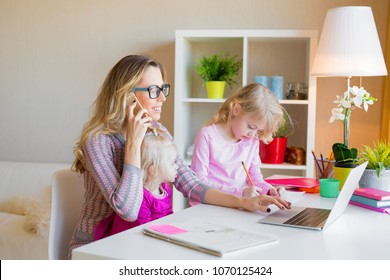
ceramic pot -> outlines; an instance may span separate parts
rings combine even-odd
[[[340,184],[339,189],[341,190],[350,172],[353,168],[354,167],[340,167],[334,166],[333,169],[334,175],[333,173],[333,178],[336,179],[340,180]]]
[[[288,138],[275,138],[268,144],[264,144],[260,139],[260,156],[262,163],[279,164],[283,163],[284,161],[286,151],[287,143]]]
[[[386,191],[390,191],[390,169],[383,170],[378,178],[376,171],[377,170],[371,169],[365,169],[365,170],[359,182],[359,187],[364,188],[374,188]]]
[[[226,82],[224,81],[208,81],[210,82],[206,82],[206,88],[207,90],[208,98],[213,99],[220,99],[224,98],[224,93]]]

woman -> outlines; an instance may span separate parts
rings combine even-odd
[[[95,102],[92,117],[85,125],[75,149],[76,158],[73,164],[73,170],[84,174],[85,197],[79,221],[70,244],[69,257],[74,248],[90,243],[94,238],[94,229],[103,220],[115,212],[123,219],[127,221],[135,221],[138,217],[143,195],[143,172],[141,168],[141,144],[147,130],[155,127],[167,131],[158,121],[161,116],[162,106],[170,92],[170,86],[166,82],[166,75],[162,65],[146,56],[140,55],[130,55],[123,58],[111,69],[106,78]],[[288,203],[277,197],[271,197],[263,195],[252,198],[237,197],[214,189],[200,182],[182,159],[177,157],[178,172],[174,184],[177,189],[186,197],[199,202],[235,208],[241,208],[251,211],[259,210],[267,211],[268,205],[273,204],[282,209],[290,207]],[[133,93],[138,101],[133,102]],[[139,110],[134,114],[137,105]]]

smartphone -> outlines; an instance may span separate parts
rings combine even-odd
[[[134,116],[142,109],[143,109],[142,105],[140,103],[134,93],[131,92],[128,96],[127,99],[127,104],[131,105],[131,103],[132,105],[135,101],[137,104],[133,111],[134,115]]]

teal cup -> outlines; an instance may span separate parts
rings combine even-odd
[[[340,180],[335,179],[331,178],[322,178],[324,179],[319,179],[320,183],[320,196],[323,197],[334,198],[338,196],[339,192],[339,190]]]

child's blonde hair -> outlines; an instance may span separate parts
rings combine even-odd
[[[258,135],[263,142],[268,143],[272,140],[272,134],[277,131],[283,120],[284,108],[279,103],[274,94],[268,88],[256,83],[252,83],[239,89],[236,93],[231,96],[222,104],[221,108],[217,111],[208,124],[220,124],[224,125],[229,123],[232,118],[234,105],[238,105],[242,113],[250,116],[256,119],[261,120],[266,119],[266,124],[265,129],[260,133]]]
[[[130,55],[123,58],[111,69],[106,78],[95,101],[91,119],[85,124],[79,140],[74,148],[75,159],[72,166],[72,170],[82,173],[85,171],[84,162],[84,154],[82,148],[85,142],[89,137],[101,134],[106,134],[119,133],[126,116],[126,107],[122,104],[126,104],[125,100],[128,96],[128,94],[140,81],[146,69],[150,67],[155,67],[159,68],[162,74],[163,81],[166,82],[166,71],[160,63],[145,55]]]
[[[167,133],[159,129],[155,129],[155,131],[151,131],[147,133],[142,143],[141,148],[141,167],[144,171],[143,182],[146,183],[156,182],[157,183],[162,183],[157,181],[161,174],[159,173],[164,171],[164,165],[170,163],[167,162],[168,156],[174,154],[176,158],[177,152],[177,148],[173,141],[168,137]],[[155,171],[152,175],[149,171],[153,165]]]

